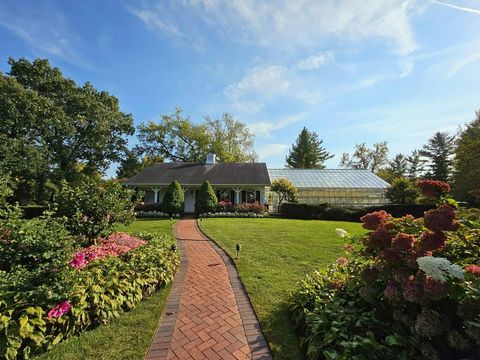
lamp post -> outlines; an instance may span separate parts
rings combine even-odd
[[[236,258],[239,259],[240,252],[241,248],[241,244],[237,243],[235,247],[236,251]]]

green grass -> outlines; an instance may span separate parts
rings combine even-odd
[[[231,255],[235,258],[235,244],[240,243],[242,247],[240,258],[235,260],[240,276],[253,304],[268,342],[276,359],[302,359],[303,355],[299,347],[299,337],[294,329],[287,306],[289,294],[297,288],[300,281],[309,273],[330,263],[343,254],[344,241],[335,235],[335,228],[342,228],[352,233],[360,233],[362,229],[359,223],[328,221],[313,221],[278,219],[219,219],[204,219],[201,224],[202,229]]]
[[[120,316],[108,324],[100,326],[90,331],[85,332],[76,337],[69,339],[37,358],[43,360],[51,359],[66,360],[89,359],[109,359],[143,359],[147,351],[158,325],[166,299],[170,290],[170,285],[153,295],[148,299],[140,303],[135,309]],[[172,234],[172,226],[169,220],[142,219],[136,221],[127,227],[119,226],[117,231],[143,231]]]

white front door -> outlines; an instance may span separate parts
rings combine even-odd
[[[195,190],[193,189],[189,189],[185,192],[184,196],[185,204],[185,208],[184,212],[187,213],[194,213],[195,209]]]

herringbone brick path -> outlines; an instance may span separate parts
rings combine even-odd
[[[176,224],[176,235],[179,241],[183,255],[187,257],[187,264],[183,281],[181,296],[173,295],[179,298],[178,310],[174,327],[172,319],[163,319],[160,327],[147,355],[147,359],[166,359],[170,360],[203,359],[252,359],[252,355],[236,297],[232,287],[226,265],[222,258],[196,228],[194,219],[185,219]],[[266,350],[261,350],[265,358],[271,358],[265,343]],[[171,315],[167,309],[174,309],[174,305],[167,303],[166,315]],[[253,318],[246,319],[247,326],[251,326]],[[174,333],[165,330],[170,326]],[[254,322],[259,327],[255,317]]]

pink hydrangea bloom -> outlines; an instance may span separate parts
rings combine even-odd
[[[72,306],[68,301],[61,302],[63,303],[58,304],[48,312],[48,317],[51,318],[59,318],[70,310]]]
[[[341,257],[337,259],[337,264],[341,266],[346,266],[348,263],[348,259],[345,258],[345,257]]]
[[[75,256],[70,263],[70,265],[74,268],[80,269],[86,266],[87,262],[86,261],[85,254],[82,252],[77,252],[75,255]]]

